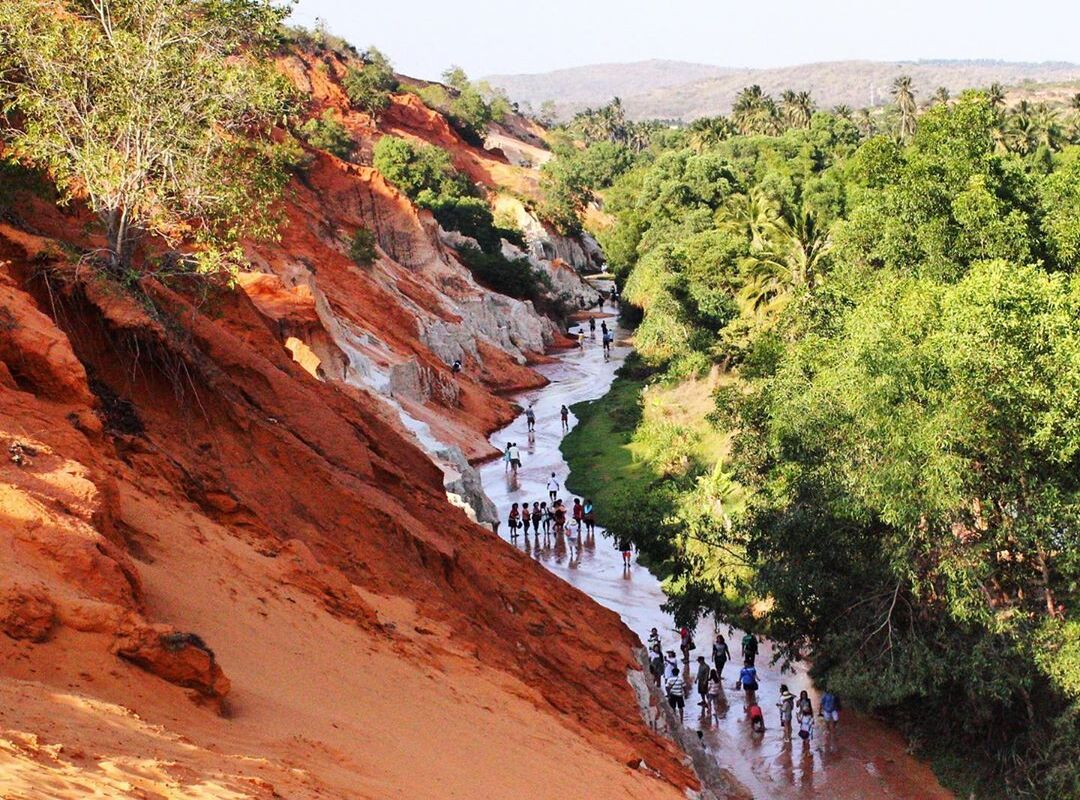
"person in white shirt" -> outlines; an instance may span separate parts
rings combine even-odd
[[[668,675],[665,684],[665,688],[669,704],[673,710],[678,710],[680,721],[684,721],[685,705],[685,686],[678,667],[668,669]]]
[[[521,465],[521,456],[516,442],[511,444],[509,451],[510,461],[512,472],[515,474]]]
[[[556,474],[552,471],[551,477],[547,484],[547,488],[549,496],[552,502],[556,500],[560,485],[556,478]]]

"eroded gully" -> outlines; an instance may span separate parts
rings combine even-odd
[[[785,674],[771,663],[771,646],[764,642],[756,662],[760,678],[758,701],[765,713],[767,727],[764,735],[751,735],[742,692],[734,688],[738,665],[729,660],[723,675],[724,695],[717,715],[703,715],[695,691],[687,700],[685,726],[703,732],[706,750],[756,798],[906,798],[933,799],[953,796],[941,787],[929,767],[907,753],[902,737],[877,721],[845,710],[835,735],[824,732],[821,724],[809,745],[786,738],[779,726],[777,702],[781,682],[796,693],[806,688],[818,709],[818,697],[802,665]],[[523,408],[533,404],[537,420],[535,434],[529,435],[524,414],[490,438],[500,451],[509,440],[519,443],[523,464],[516,476],[510,475],[500,460],[481,466],[482,484],[504,520],[498,535],[510,546],[518,547],[556,574],[614,612],[643,640],[653,626],[660,630],[665,649],[677,649],[678,639],[672,618],[660,609],[665,598],[658,579],[636,563],[628,573],[623,570],[621,556],[599,527],[594,538],[561,537],[523,536],[511,545],[505,520],[511,503],[547,500],[546,484],[553,471],[562,487],[570,470],[561,455],[560,406],[602,398],[610,388],[614,374],[631,349],[623,335],[618,338],[609,362],[604,360],[598,337],[539,368],[551,384],[517,397]],[[715,628],[713,619],[704,619],[696,632],[697,655],[708,656]],[[720,625],[735,655],[743,632]],[[573,504],[570,494],[560,491],[568,508]]]

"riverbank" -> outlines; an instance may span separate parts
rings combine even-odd
[[[763,737],[751,736],[742,692],[735,690],[733,664],[726,669],[720,714],[704,719],[693,698],[688,703],[684,729],[702,734],[703,745],[716,763],[757,797],[784,798],[946,798],[952,796],[938,784],[928,767],[907,754],[905,741],[896,733],[870,719],[847,713],[836,737],[820,737],[807,747],[785,738],[777,727],[774,704],[782,681],[796,692],[805,688],[817,702],[817,694],[804,670],[786,674],[770,665],[773,653],[766,642],[757,660],[761,686],[759,700],[766,713],[768,727]],[[571,431],[585,420],[616,419],[633,392],[607,394],[616,381],[615,370],[630,351],[629,343],[621,339],[610,362],[604,362],[598,343],[587,341],[585,349],[564,354],[553,364],[540,367],[551,383],[517,398],[525,408],[533,404],[538,422],[536,431],[530,438],[523,415],[491,438],[499,449],[508,441],[523,443],[523,466],[516,476],[508,474],[500,461],[481,467],[483,485],[504,519],[511,503],[547,500],[546,483],[553,471],[560,486],[582,487],[559,451],[563,437],[557,412],[563,403],[576,409],[570,416]],[[653,626],[660,630],[666,647],[675,647],[674,622],[662,608],[667,599],[659,580],[640,564],[624,571],[620,556],[600,529],[595,536],[527,536],[511,542],[504,524],[499,536],[617,614],[643,640]],[[603,477],[604,459],[579,469],[598,498],[617,497],[618,473]],[[714,632],[713,620],[703,620],[696,631],[697,653],[705,654]],[[627,443],[609,427],[606,439],[618,447]],[[734,644],[742,632],[725,627],[721,629]],[[571,496],[560,491],[569,504]]]

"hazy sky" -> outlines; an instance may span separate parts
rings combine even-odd
[[[331,30],[361,48],[374,44],[389,55],[400,73],[435,79],[449,63],[461,64],[473,78],[495,73],[534,72],[593,63],[665,58],[729,66],[764,67],[843,59],[903,60],[926,58],[982,58],[1024,61],[1080,61],[1080,0],[891,0],[652,0],[505,0],[485,2],[470,0],[366,0],[350,3],[339,0],[298,0],[292,20],[310,26],[317,17],[325,20]]]

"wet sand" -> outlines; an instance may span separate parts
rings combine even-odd
[[[686,680],[692,691],[687,700],[685,725],[703,732],[707,750],[757,798],[837,798],[908,798],[922,800],[953,797],[940,785],[928,766],[908,754],[902,737],[876,720],[844,710],[835,736],[826,733],[818,717],[815,738],[806,746],[797,736],[789,740],[780,729],[777,702],[781,682],[797,694],[807,688],[818,710],[818,696],[801,664],[791,673],[770,665],[771,649],[763,642],[756,662],[760,685],[757,697],[766,717],[766,733],[755,736],[750,731],[743,692],[735,689],[742,631],[721,625],[734,657],[723,670],[724,695],[716,714],[703,717],[688,671]],[[480,469],[484,487],[498,508],[502,521],[498,535],[509,543],[509,532],[505,522],[511,503],[548,500],[546,484],[553,471],[562,488],[569,471],[559,448],[562,436],[559,407],[601,397],[609,390],[616,370],[631,349],[621,330],[609,363],[603,360],[599,329],[582,350],[571,350],[540,370],[552,383],[517,398],[524,408],[533,403],[537,418],[536,433],[529,435],[524,414],[491,437],[492,444],[501,451],[508,441],[517,441],[524,461],[516,476],[508,474],[502,461],[489,462]],[[665,651],[679,646],[672,618],[660,609],[665,598],[658,579],[637,563],[627,572],[610,538],[598,527],[595,537],[572,536],[520,536],[514,544],[559,576],[616,613],[644,640],[653,626],[659,629]],[[704,619],[698,627],[690,670],[699,654],[710,660],[715,627],[712,619]],[[574,498],[563,489],[559,492],[569,512]],[[572,413],[569,427],[577,423]]]

